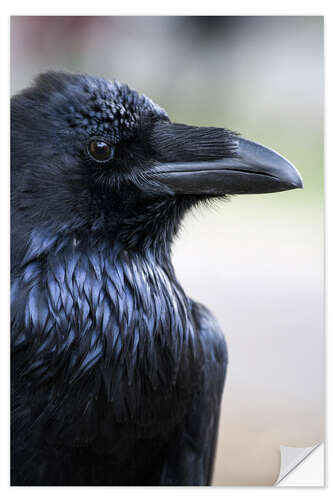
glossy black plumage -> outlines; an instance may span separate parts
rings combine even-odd
[[[125,85],[83,75],[49,73],[39,77],[33,86],[12,99],[12,300],[12,470],[11,481],[15,485],[202,485],[210,483],[214,460],[220,405],[227,365],[227,350],[223,335],[210,312],[187,297],[177,280],[171,262],[170,247],[185,212],[202,200],[225,195],[208,182],[208,191],[194,192],[192,184],[190,194],[177,194],[177,180],[172,172],[170,183],[159,172],[160,165],[181,162],[237,161],[238,144],[236,135],[225,129],[189,127],[170,123],[166,112]],[[101,165],[89,155],[89,142],[95,137],[112,145],[114,153],[109,161]],[[235,167],[227,173],[252,192],[244,167],[235,173]],[[298,181],[291,167],[284,165],[284,171],[292,172],[288,186],[284,176],[277,190],[295,188]],[[266,185],[280,182],[267,171],[257,175],[257,167],[253,177],[267,176]],[[216,175],[224,175],[223,167]]]

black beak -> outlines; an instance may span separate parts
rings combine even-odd
[[[201,140],[201,148],[197,147],[197,151],[200,151],[198,159],[193,158],[185,161],[178,161],[181,157],[181,152],[176,161],[164,161],[153,167],[154,178],[165,185],[175,194],[192,194],[212,195],[270,193],[299,188],[303,187],[301,176],[293,165],[278,153],[256,143],[230,133],[228,140],[230,141],[229,148],[229,153],[227,157],[223,157],[223,146],[219,159],[215,152],[212,160],[209,154],[209,148]],[[226,141],[226,129],[214,129],[223,131],[222,137],[225,145]],[[204,148],[207,159],[203,159],[202,148]],[[196,127],[196,133],[202,128]],[[216,152],[216,141],[213,146]]]

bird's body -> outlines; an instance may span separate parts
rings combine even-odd
[[[12,218],[12,485],[203,485],[211,483],[221,398],[226,374],[227,350],[223,335],[210,312],[187,297],[177,280],[171,261],[171,244],[184,212],[212,195],[210,183],[199,196],[183,174],[183,161],[190,162],[194,170],[199,168],[192,159],[213,161],[223,156],[230,162],[234,156],[235,136],[223,129],[218,141],[216,129],[204,129],[204,139],[198,153],[198,128],[171,124],[163,110],[124,86],[85,76],[59,74],[42,76],[35,86],[13,99]],[[171,161],[172,173],[159,170]],[[231,190],[229,180],[225,192]]]
[[[189,478],[177,467],[177,484],[206,483],[211,473],[211,446],[208,440],[217,422],[201,421],[197,412],[206,406],[211,419],[217,420],[223,381],[227,359],[223,338],[205,310],[187,298],[176,279],[169,259],[155,256],[148,250],[146,256],[128,250],[118,255],[109,242],[99,246],[98,250],[70,240],[66,243],[62,240],[60,253],[54,241],[53,251],[49,248],[26,264],[23,273],[13,281],[13,297],[12,306],[15,311],[13,346],[15,350],[13,408],[13,462],[20,465],[18,474],[13,476],[14,484],[111,484],[160,484],[162,475],[165,479],[162,484],[174,483],[175,477],[167,478],[168,463],[174,468],[180,439],[189,440],[180,450],[189,446],[193,461]],[[220,381],[218,385],[209,386],[209,380]],[[193,417],[198,427],[191,428],[190,421]],[[196,470],[200,463],[201,476]]]

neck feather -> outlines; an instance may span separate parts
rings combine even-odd
[[[90,392],[94,395],[103,390],[108,401],[113,403],[116,419],[123,419],[138,412],[141,399],[136,396],[143,393],[148,395],[157,391],[167,393],[171,391],[181,374],[191,373],[187,366],[200,352],[195,334],[191,312],[191,303],[176,279],[167,245],[164,252],[156,252],[151,248],[136,250],[131,246],[126,251],[122,245],[109,246],[109,242],[101,243],[95,248],[75,239],[58,242],[49,237],[31,245],[20,273],[13,284],[14,344],[17,348],[27,344],[31,347],[22,361],[22,369],[26,376],[40,383],[59,380],[64,388],[63,379],[74,387],[81,379],[89,380]],[[36,248],[44,251],[34,258],[33,253]]]

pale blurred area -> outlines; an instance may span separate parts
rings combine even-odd
[[[214,485],[272,485],[279,474],[279,445],[309,447],[324,440],[323,232],[323,21],[321,17],[224,17],[220,18],[168,17],[13,17],[12,22],[12,91],[16,92],[29,84],[36,74],[47,69],[64,69],[118,79],[146,94],[167,110],[172,121],[201,125],[224,126],[278,151],[292,161],[302,174],[305,189],[277,194],[235,197],[229,202],[216,202],[212,208],[202,207],[186,218],[183,231],[174,246],[174,261],[180,282],[191,297],[206,304],[216,315],[227,337],[230,361],[222,408],[221,427],[214,478]]]

